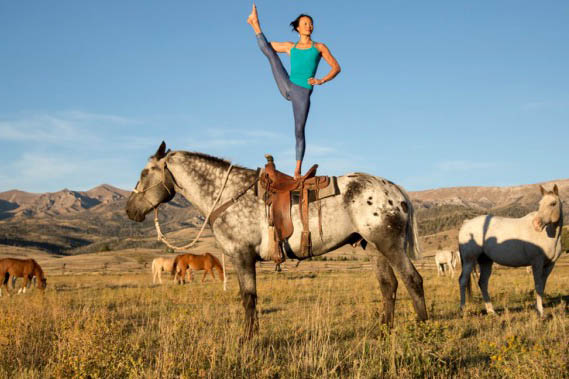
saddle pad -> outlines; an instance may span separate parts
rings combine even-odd
[[[328,186],[319,190],[318,192],[318,196],[316,196],[316,191],[309,190],[309,201],[319,200],[340,194],[337,182],[337,177],[333,176],[330,176],[330,180]],[[266,190],[262,187],[260,180],[257,183],[257,188],[256,193],[259,199],[265,199],[265,194]],[[264,170],[262,169],[259,175],[264,175]],[[298,198],[298,196],[293,196],[293,198]]]

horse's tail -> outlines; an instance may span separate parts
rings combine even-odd
[[[211,257],[213,266],[217,271],[222,281],[223,279],[224,281],[224,274],[222,266],[220,262],[216,257],[209,253],[207,253],[205,254]]]
[[[415,214],[413,205],[408,194],[401,186],[397,185],[398,188],[405,199],[408,217],[405,234],[404,248],[411,259],[417,260],[422,258],[422,253],[419,245],[418,228],[417,220]]]

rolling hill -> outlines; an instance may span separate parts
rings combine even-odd
[[[156,241],[152,216],[142,223],[135,223],[128,219],[124,211],[129,191],[104,184],[87,191],[76,191],[65,189],[57,192],[39,194],[13,190],[0,193],[0,244],[7,245],[38,248],[53,254],[68,255],[137,247],[162,248],[161,244]],[[416,207],[423,249],[430,250],[442,247],[452,247],[456,245],[456,234],[463,220],[487,213],[503,216],[518,217],[536,209],[541,196],[538,184],[510,187],[466,187],[444,188],[409,193]],[[196,209],[181,196],[177,195],[171,202],[161,207],[160,220],[164,232],[178,231],[171,236],[180,240],[186,240],[197,232],[197,228],[202,224],[203,218]],[[555,182],[558,186],[563,200],[565,217],[569,216],[569,179],[541,183],[549,190]]]

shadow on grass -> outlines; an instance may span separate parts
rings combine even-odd
[[[458,360],[454,357],[449,357],[443,358],[443,362],[444,361],[449,363],[449,367],[456,375],[463,369],[468,369],[478,367],[487,367],[490,363],[490,357],[486,354],[480,354],[473,354],[463,359]]]
[[[116,290],[115,289],[136,288],[140,288],[140,286],[135,284],[128,284],[116,285],[110,284],[112,285],[106,285],[104,288]]]
[[[555,307],[561,304],[561,303],[565,303],[565,306],[566,310],[569,310],[569,295],[557,295],[559,296],[549,297],[547,298],[544,307],[548,308],[553,307]]]
[[[309,278],[312,279],[317,277],[317,274],[315,273],[307,273],[309,274],[304,274],[287,276],[286,279],[287,280],[293,280]]]
[[[270,308],[262,309],[260,311],[260,314],[265,315],[265,314],[269,314],[278,312],[282,310],[282,308],[274,307]]]

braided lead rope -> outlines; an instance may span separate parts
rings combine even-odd
[[[223,181],[221,189],[210,210],[199,232],[192,242],[186,245],[182,246],[175,246],[168,242],[161,230],[158,218],[158,207],[154,207],[155,218],[154,216],[154,221],[157,234],[157,240],[162,242],[174,250],[182,250],[187,249],[193,246],[199,239],[208,222],[210,216],[220,199],[224,189],[227,183],[229,175],[233,167],[233,164],[230,164]],[[223,270],[224,280],[224,292],[226,289],[226,283],[227,279],[226,273],[224,256],[224,252],[222,251]]]

